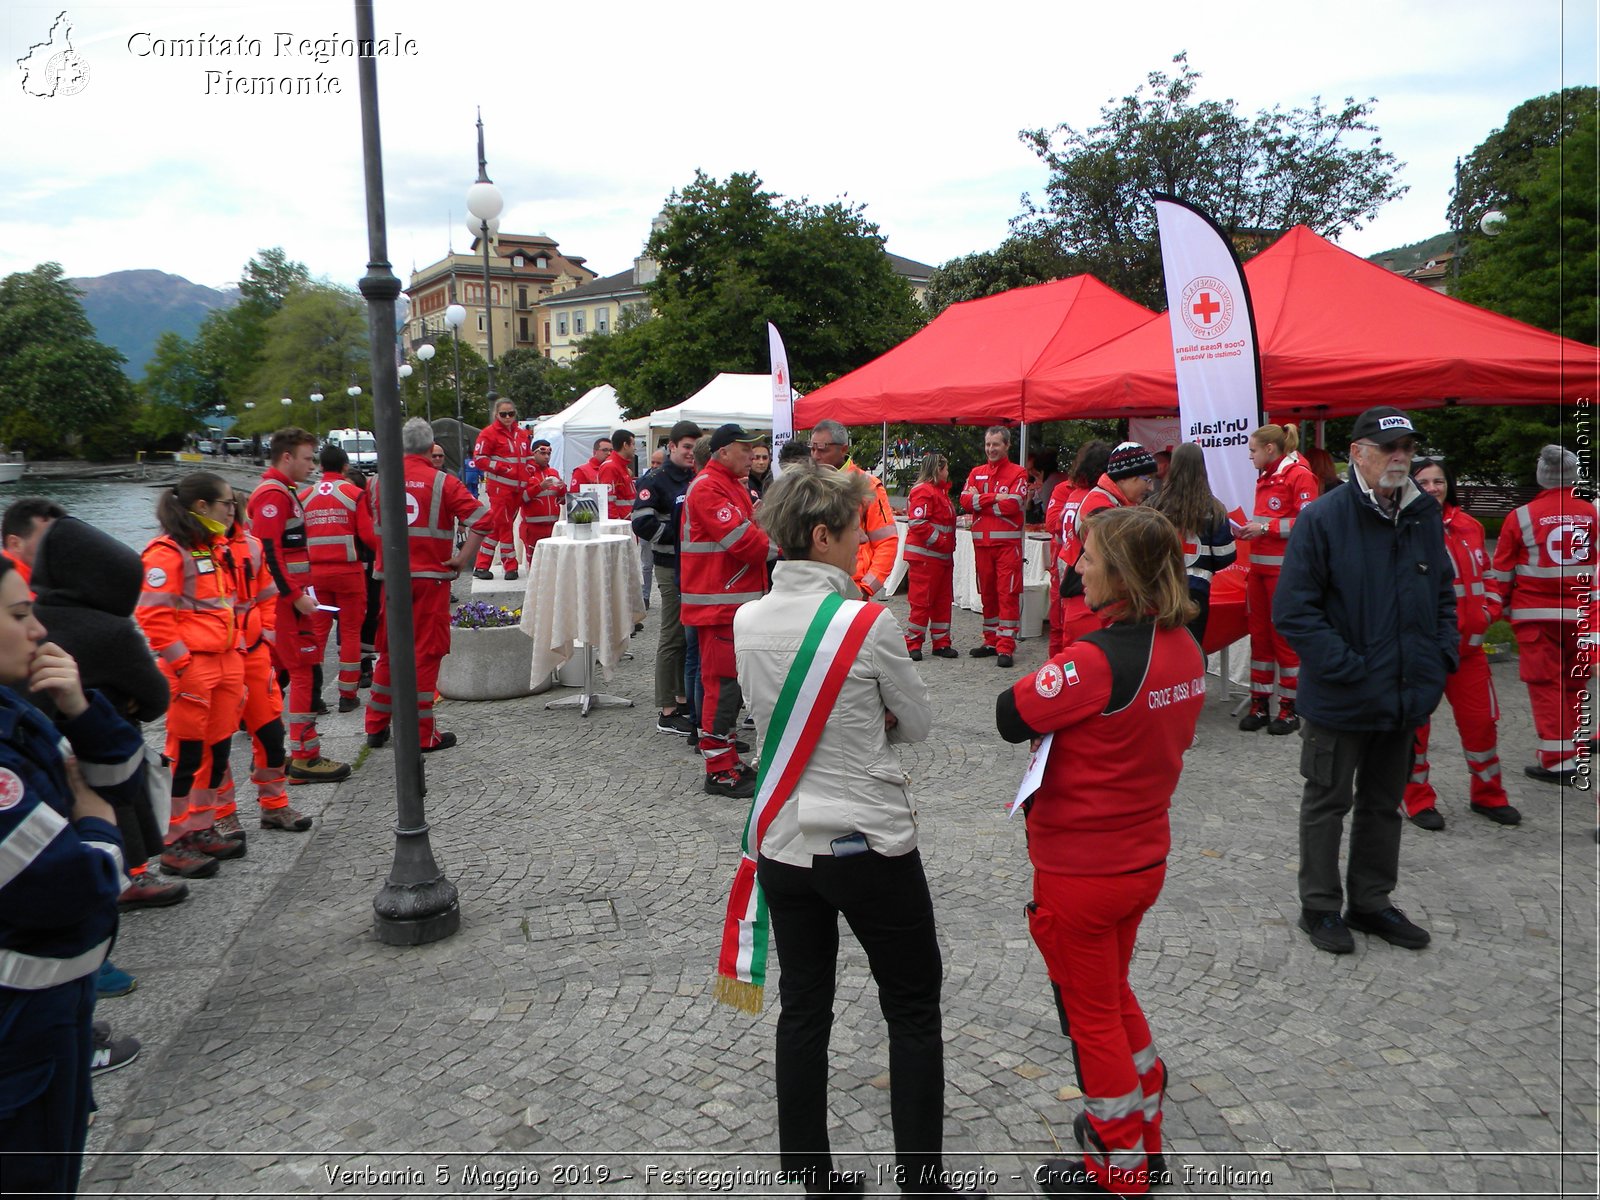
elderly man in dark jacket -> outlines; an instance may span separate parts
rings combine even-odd
[[[1457,669],[1457,638],[1451,561],[1445,548],[1440,507],[1408,479],[1417,436],[1408,416],[1395,408],[1377,407],[1360,414],[1352,434],[1350,485],[1332,491],[1303,510],[1291,535],[1272,610],[1275,624],[1301,658],[1298,710],[1303,720],[1301,772],[1305,779],[1300,820],[1300,926],[1318,948],[1336,954],[1354,950],[1350,926],[1411,950],[1425,947],[1430,936],[1393,905],[1390,894],[1397,882],[1402,817],[1399,806],[1410,763],[1413,732],[1437,707],[1447,675]],[[1338,862],[1344,820],[1354,802],[1343,912]]]

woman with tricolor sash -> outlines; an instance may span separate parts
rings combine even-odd
[[[951,1195],[941,1160],[944,1109],[940,995],[942,967],[931,900],[916,842],[916,819],[907,779],[892,743],[923,740],[932,724],[928,690],[910,661],[899,624],[883,606],[858,600],[853,578],[867,477],[801,468],[784,474],[766,494],[759,521],[782,551],[768,596],[741,606],[733,619],[738,681],[760,732],[760,770],[728,909],[718,970],[717,998],[754,1012],[761,1006],[770,930],[782,962],[776,1045],[776,1077],[781,1169],[785,1179],[803,1182],[808,1196],[864,1195],[864,1175],[834,1170],[827,1129],[828,1044],[833,1014],[840,914],[866,951],[888,1027],[893,1131],[902,1190],[911,1195]]]

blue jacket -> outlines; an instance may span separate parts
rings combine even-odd
[[[1360,480],[1329,492],[1301,511],[1291,534],[1273,602],[1273,622],[1301,658],[1296,709],[1312,723],[1336,730],[1373,731],[1413,728],[1428,721],[1458,660],[1453,569],[1445,546],[1440,506],[1408,480],[1400,492],[1401,509],[1393,519],[1384,514]]]
[[[630,520],[634,533],[651,546],[655,567],[676,569],[682,503],[694,474],[693,468],[680,468],[668,460],[659,467],[651,469],[639,481]]]
[[[98,692],[88,692],[89,708],[75,719],[53,723],[10,689],[0,687],[0,989],[38,990],[77,980],[99,969],[117,929],[117,898],[124,885],[121,840],[114,825],[94,817],[72,821],[73,799],[60,747],[64,737],[77,758],[87,784],[113,805],[130,805],[146,790],[143,740]]]

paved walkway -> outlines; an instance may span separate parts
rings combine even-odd
[[[462,931],[438,945],[392,949],[373,939],[371,906],[393,852],[393,749],[374,752],[345,786],[294,788],[293,802],[319,818],[310,836],[251,832],[248,852],[176,909],[129,914],[114,956],[141,984],[99,1014],[146,1041],[138,1062],[102,1080],[85,1193],[125,1195],[332,1194],[798,1195],[761,1177],[776,1166],[772,1062],[776,996],[754,1020],[709,1000],[719,925],[745,804],[703,796],[698,758],[654,729],[649,702],[654,617],[610,689],[643,701],[637,709],[545,713],[542,698],[440,708],[463,745],[427,759],[434,852],[461,892]],[[1596,1194],[1596,861],[1594,797],[1525,780],[1533,746],[1527,700],[1512,663],[1496,666],[1508,783],[1527,820],[1504,830],[1466,811],[1466,771],[1447,711],[1437,722],[1435,770],[1449,827],[1439,835],[1406,828],[1399,903],[1435,934],[1432,948],[1412,954],[1358,934],[1356,954],[1339,959],[1314,950],[1294,927],[1298,739],[1240,734],[1214,694],[1174,804],[1174,846],[1165,893],[1142,931],[1134,978],[1173,1078],[1165,1122],[1179,1190],[1213,1194]],[[985,1178],[993,1195],[1037,1195],[1027,1172],[1071,1134],[1075,1076],[1022,911],[1030,883],[1021,822],[1004,817],[1026,756],[992,733],[992,697],[1013,673],[967,658],[922,663],[940,714],[931,741],[908,749],[944,953],[948,1162]],[[872,1195],[891,1195],[886,1042],[863,956],[846,937],[832,1050],[833,1145],[843,1165],[868,1169]],[[352,757],[360,744],[359,712],[325,720],[327,752]],[[957,645],[978,640],[978,617],[957,613]],[[1019,663],[1037,667],[1044,644],[1027,642]]]

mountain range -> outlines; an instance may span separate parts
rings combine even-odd
[[[209,312],[236,304],[240,293],[235,285],[220,291],[159,270],[141,269],[67,280],[82,292],[82,305],[100,341],[119,350],[127,360],[122,369],[133,379],[141,379],[161,334],[170,331],[191,339]]]

